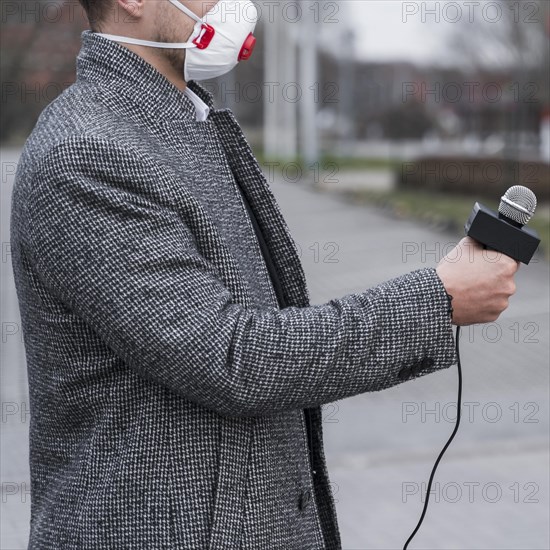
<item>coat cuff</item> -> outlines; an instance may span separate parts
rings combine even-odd
[[[416,272],[426,283],[435,287],[433,308],[434,343],[440,343],[440,345],[424,347],[424,356],[415,361],[409,366],[404,367],[397,373],[401,381],[420,377],[440,369],[449,367],[457,362],[452,323],[453,308],[452,303],[453,297],[447,293],[445,288],[435,269],[430,269],[420,270]]]
[[[452,310],[451,299],[434,268],[424,268],[391,280],[376,287],[378,292],[385,294],[386,299],[376,302],[386,306],[383,311],[377,311],[381,318],[380,331],[373,349],[377,349],[375,370],[383,372],[378,389],[383,389],[449,367],[457,362],[452,322]]]

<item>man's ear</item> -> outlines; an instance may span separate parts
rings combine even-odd
[[[117,3],[120,9],[124,10],[124,13],[127,21],[130,19],[140,19],[143,14],[145,0],[116,0]]]

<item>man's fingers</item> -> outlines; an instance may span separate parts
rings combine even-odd
[[[463,246],[465,245],[480,249],[484,248],[483,247],[479,242],[468,236],[465,236],[458,244]]]

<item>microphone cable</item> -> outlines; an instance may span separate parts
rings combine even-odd
[[[456,326],[456,340],[455,344],[457,357],[458,379],[457,413],[455,426],[451,435],[439,455],[432,469],[426,491],[426,496],[422,513],[420,518],[416,527],[404,545],[403,550],[407,550],[409,544],[415,536],[423,522],[427,510],[432,483],[437,468],[442,457],[453,440],[458,430],[460,424],[461,414],[462,384],[462,373],[459,349],[459,344],[460,326]]]

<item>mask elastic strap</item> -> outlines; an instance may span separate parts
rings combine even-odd
[[[172,4],[195,21],[202,24],[200,28],[196,25],[191,37],[196,36],[192,41],[181,43],[166,43],[146,40],[135,38],[127,37],[105,33],[95,33],[105,38],[117,42],[168,49],[179,49],[196,48],[203,49],[208,46],[214,34],[214,30],[210,26],[205,24],[202,19],[177,0],[167,0]]]
[[[171,3],[181,11],[183,12],[193,19],[197,22],[201,23],[204,21],[188,8],[182,4],[177,0],[169,0],[170,4]]]
[[[158,48],[173,49],[179,49],[196,48],[197,46],[194,42],[174,43],[168,43],[152,41],[134,38],[115,35],[104,33],[95,33],[98,35],[110,40],[123,43],[127,43],[137,45],[149,46]]]

